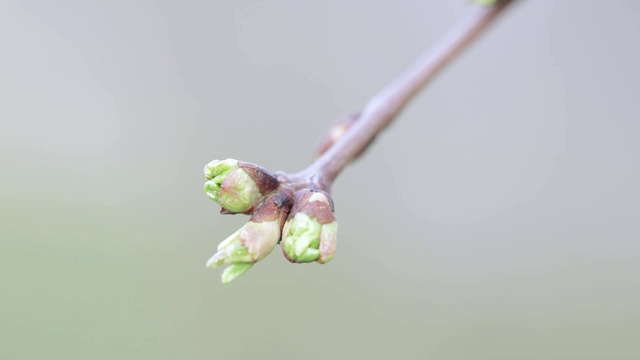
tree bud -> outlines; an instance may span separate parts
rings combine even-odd
[[[318,157],[328,150],[343,135],[357,120],[357,114],[355,115],[348,115],[341,118],[332,125],[328,132],[322,140],[315,153],[315,157]]]
[[[320,263],[325,263],[331,260],[335,253],[337,242],[337,223],[335,219],[332,201],[325,192],[308,189],[296,191],[293,208],[283,228],[282,248],[285,256],[289,261],[301,263],[316,261]]]
[[[279,182],[270,172],[256,165],[231,159],[222,160],[214,160],[205,166],[205,175],[209,180],[204,184],[204,189],[207,196],[217,202],[223,208],[222,213],[251,213],[264,199],[268,195],[274,191],[279,186]]]
[[[249,222],[229,237],[219,244],[217,252],[207,262],[208,267],[216,267],[223,264],[231,264],[222,274],[222,282],[227,284],[243,274],[251,268],[253,264],[267,256],[274,249],[281,237],[281,229],[291,207],[291,196],[289,190],[284,190],[269,197],[253,214]]]
[[[335,122],[321,141],[314,155],[315,158],[319,157],[328,150],[345,135],[346,132],[357,123],[360,114],[357,113],[344,116]],[[372,138],[365,146],[365,147],[354,156],[354,159],[360,156],[366,148],[370,145],[374,138]]]

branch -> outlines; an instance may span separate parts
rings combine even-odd
[[[205,193],[222,207],[221,214],[251,214],[249,222],[221,243],[216,254],[209,259],[207,266],[229,265],[222,274],[222,283],[229,283],[246,272],[267,255],[280,243],[285,257],[293,263],[317,262],[323,264],[330,261],[335,253],[337,241],[337,222],[334,216],[334,204],[329,192],[332,183],[345,166],[366,149],[376,135],[389,124],[418,92],[485,29],[512,0],[505,0],[488,7],[478,7],[468,16],[438,41],[407,70],[368,102],[360,114],[343,120],[330,132],[321,149],[321,155],[307,168],[297,174],[272,173],[260,166],[232,159],[214,160],[205,166]]]
[[[467,46],[471,44],[483,30],[487,28],[504,9],[513,1],[507,0],[488,7],[477,6],[471,13],[437,41],[421,57],[396,79],[371,99],[366,105],[352,126],[325,152],[309,166],[302,171],[287,177],[289,182],[300,184],[312,184],[324,190],[329,190],[334,180],[347,164],[363,151],[378,133],[390,124],[415,95]]]

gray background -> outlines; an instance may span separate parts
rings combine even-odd
[[[633,1],[526,1],[510,9],[500,21],[429,86],[361,159],[340,175],[333,191],[340,223],[338,254],[330,265],[290,265],[277,250],[238,281],[226,287],[219,283],[219,271],[203,267],[218,243],[244,223],[246,217],[223,217],[203,192],[202,165],[215,158],[234,157],[276,170],[296,171],[308,165],[313,148],[334,118],[358,109],[458,19],[470,7],[462,1],[5,1],[0,2],[0,238],[0,359],[239,359],[243,358],[634,359],[640,358],[640,189],[640,123],[640,4]]]

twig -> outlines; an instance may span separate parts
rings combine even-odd
[[[252,268],[254,264],[267,256],[279,242],[286,258],[293,263],[317,262],[323,264],[331,260],[336,250],[337,238],[337,222],[334,216],[334,204],[329,192],[332,183],[345,166],[362,152],[376,135],[394,119],[415,94],[466,46],[470,44],[496,17],[512,0],[504,0],[490,7],[479,7],[438,41],[407,70],[368,102],[355,121],[352,117],[341,123],[347,131],[336,137],[331,134],[321,156],[304,170],[296,174],[272,173],[256,165],[231,159],[213,161],[205,166],[205,193],[222,207],[221,214],[252,214],[250,221],[220,244],[217,251],[206,264],[212,267],[229,264],[222,274],[222,283],[229,283]]]
[[[495,19],[513,0],[507,0],[488,7],[478,6],[467,16],[442,37],[402,74],[385,88],[377,94],[367,103],[356,122],[325,152],[309,166],[300,172],[295,174],[285,175],[286,182],[299,187],[305,184],[316,186],[324,190],[328,190],[337,176],[350,161],[366,148],[373,138],[392,121],[416,94],[468,45],[472,43],[482,31],[488,27]]]

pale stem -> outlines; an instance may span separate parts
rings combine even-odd
[[[361,112],[358,121],[329,149],[305,169],[298,173],[286,176],[289,181],[298,185],[309,184],[317,186],[322,189],[328,190],[337,176],[352,159],[367,146],[370,141],[395,118],[415,95],[467,46],[471,44],[483,30],[487,28],[495,19],[513,0],[501,1],[492,6],[475,6],[473,10],[447,33],[438,40],[403,73],[369,101]]]

